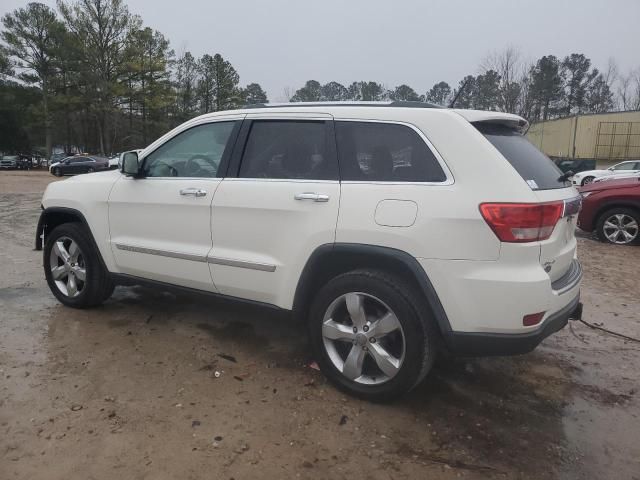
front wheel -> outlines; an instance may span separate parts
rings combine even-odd
[[[599,217],[596,228],[598,237],[603,241],[610,243],[621,245],[639,244],[640,240],[639,228],[640,224],[640,211],[621,207],[608,210]]]
[[[60,177],[62,174],[61,175],[61,170],[58,168],[54,168],[53,171],[54,176],[56,176]]]
[[[329,281],[317,294],[310,311],[310,335],[315,357],[323,373],[339,388],[353,395],[373,401],[389,401],[402,395],[414,388],[426,375],[434,362],[436,353],[436,336],[431,319],[414,289],[399,278],[386,273],[373,270],[359,270],[343,274]]]
[[[86,173],[90,173],[94,172],[94,169],[92,167],[88,167],[90,168],[87,168]]]
[[[595,177],[593,176],[588,176],[584,178],[581,183],[581,186],[584,186],[590,184],[594,181]]]
[[[48,286],[56,298],[64,305],[77,308],[85,308],[99,305],[111,295],[114,289],[109,273],[103,265],[98,253],[85,229],[79,223],[66,223],[55,228],[47,235],[43,252],[43,265]]]

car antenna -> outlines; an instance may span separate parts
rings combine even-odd
[[[464,90],[469,81],[468,79],[464,81],[464,82],[458,91],[457,91],[449,105],[448,108],[453,108],[460,95]]]

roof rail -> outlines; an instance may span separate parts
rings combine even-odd
[[[445,108],[441,106],[425,102],[411,101],[347,101],[335,102],[331,101],[325,102],[317,101],[319,102],[300,102],[278,103],[260,103],[243,105],[239,108],[246,109],[271,108],[280,108],[301,106],[308,107],[369,107],[392,107],[415,108]]]

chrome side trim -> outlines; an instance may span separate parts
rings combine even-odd
[[[268,272],[273,272],[276,270],[276,266],[271,264],[266,264],[246,261],[223,258],[219,257],[209,256],[207,259],[208,263],[227,266],[256,270]]]
[[[153,249],[121,244],[115,244],[117,249],[130,252],[146,254],[186,260],[207,263],[207,257],[199,255]]]
[[[580,263],[577,259],[573,259],[567,272],[561,277],[556,280],[551,284],[553,292],[558,295],[560,295],[574,288],[581,280],[583,275],[583,271]]]

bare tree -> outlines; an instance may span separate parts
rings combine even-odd
[[[520,51],[515,46],[509,46],[501,51],[494,51],[487,55],[480,65],[481,74],[485,74],[492,70],[498,73],[500,77],[500,103],[499,108],[506,112],[517,113],[521,94],[520,79],[520,71],[522,67],[522,60]]]
[[[629,74],[623,75],[619,75],[617,82],[616,93],[618,106],[621,110],[625,111],[630,109],[633,95],[631,88],[632,88],[633,76],[632,72],[627,73]]]

